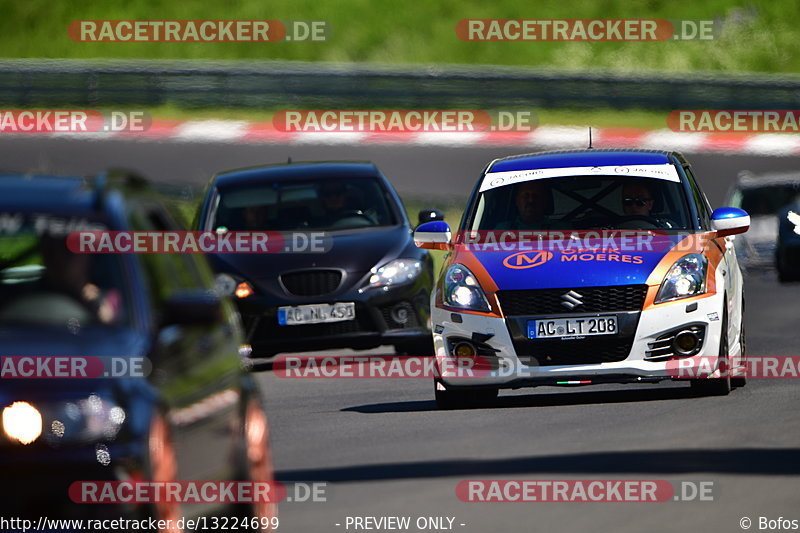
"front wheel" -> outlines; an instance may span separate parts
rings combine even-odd
[[[723,396],[728,395],[731,391],[731,372],[729,354],[728,331],[727,306],[727,298],[725,298],[723,305],[722,332],[720,342],[718,364],[718,369],[722,377],[718,378],[703,378],[691,380],[691,386],[700,396]]]
[[[742,320],[740,332],[740,343],[741,355],[740,359],[742,368],[740,376],[732,377],[731,380],[731,386],[734,388],[740,388],[745,386],[747,382],[746,376],[747,372],[746,343],[744,317],[742,317]],[[742,303],[742,315],[744,315],[744,300]]]
[[[274,472],[271,449],[269,425],[266,413],[257,394],[246,402],[241,438],[240,461],[240,478],[249,482],[271,484],[270,491],[271,502],[255,502],[247,504],[238,504],[235,508],[235,514],[242,518],[246,518],[249,524],[254,524],[257,531],[271,531],[277,528],[277,516],[276,489],[274,483]]]
[[[399,343],[394,346],[397,355],[406,356],[426,357],[435,355],[435,353],[432,336],[418,340]]]
[[[499,388],[459,389],[448,389],[438,378],[434,383],[435,400],[438,408],[444,410],[462,409],[467,408],[482,407],[490,405],[497,399],[499,392]]]

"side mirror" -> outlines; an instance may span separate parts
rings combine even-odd
[[[727,207],[723,207],[715,210],[712,214],[712,227],[716,232],[718,237],[740,234],[745,232],[749,229],[750,223],[750,217],[747,212],[739,208]]]
[[[175,292],[164,302],[162,312],[162,325],[170,325],[208,324],[220,320],[222,313],[221,301],[217,296],[207,291],[198,289],[194,290]]]
[[[414,232],[414,240],[417,247],[425,249],[442,250],[447,250],[451,242],[451,231],[449,225],[443,221],[434,221],[421,224]]]
[[[444,214],[442,211],[434,209],[427,209],[419,211],[418,216],[418,225],[424,224],[428,222],[439,221],[444,221]]]

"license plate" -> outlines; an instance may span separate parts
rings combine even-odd
[[[341,302],[333,304],[316,304],[296,306],[287,306],[278,308],[278,323],[281,325],[292,325],[322,323],[326,323],[351,320],[355,319],[355,306],[354,302]]]
[[[556,338],[569,338],[602,335],[612,335],[618,333],[617,317],[613,315],[607,316],[532,320],[528,321],[528,339]]]

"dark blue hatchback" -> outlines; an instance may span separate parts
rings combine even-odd
[[[217,173],[206,191],[196,229],[204,231],[280,231],[288,241],[308,239],[326,243],[317,252],[289,247],[276,254],[219,254],[211,256],[212,265],[234,294],[254,357],[270,356],[282,352],[344,348],[363,349],[393,344],[399,353],[429,354],[432,350],[429,320],[429,298],[433,281],[433,264],[429,253],[414,246],[412,229],[399,197],[385,176],[370,162],[316,162],[273,165]]]

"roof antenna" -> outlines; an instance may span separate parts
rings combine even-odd
[[[593,128],[589,127],[589,142],[588,149],[593,149],[592,142],[592,129]]]

